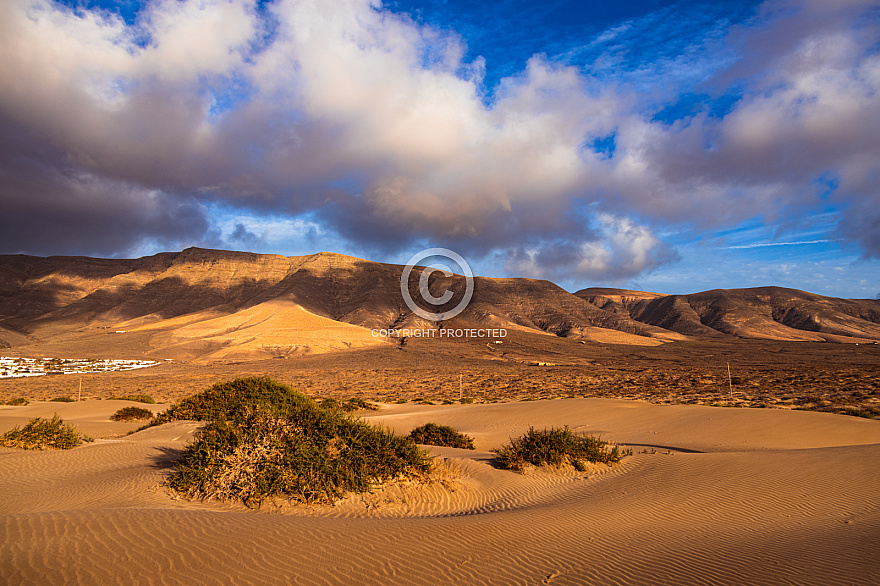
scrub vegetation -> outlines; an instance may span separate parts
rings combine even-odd
[[[566,427],[539,431],[532,428],[524,435],[511,441],[495,451],[495,459],[500,468],[522,471],[528,466],[538,466],[551,465],[557,467],[569,464],[579,471],[586,471],[586,463],[604,463],[609,465],[619,462],[624,455],[629,455],[631,451],[621,452],[618,446],[603,441],[593,436],[576,434]]]
[[[56,413],[51,419],[33,418],[22,428],[16,427],[3,435],[1,441],[3,446],[31,450],[54,449],[71,449],[85,442],[94,441],[90,437],[80,434],[69,424],[66,424]]]
[[[157,423],[186,419],[209,422],[185,451],[170,482],[172,488],[190,498],[240,501],[249,506],[259,506],[267,499],[281,496],[295,502],[330,504],[350,493],[365,492],[384,482],[402,478],[423,479],[433,470],[433,460],[410,439],[352,417],[334,405],[323,406],[287,386],[263,377],[242,379],[216,384],[205,391],[181,401],[153,419]]]

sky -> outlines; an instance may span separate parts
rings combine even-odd
[[[880,298],[880,2],[874,0],[660,1],[561,0],[479,2],[468,0],[6,0],[0,3],[0,254],[135,257],[194,246],[290,255],[330,251],[401,265],[425,247],[446,247],[464,256],[478,276],[547,278],[572,291],[591,286],[623,287],[669,293],[774,285],[848,298]]]

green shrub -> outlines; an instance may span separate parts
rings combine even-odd
[[[343,402],[341,407],[344,412],[351,412],[359,410],[367,410],[374,411],[380,408],[376,405],[359,398],[350,398]]]
[[[250,377],[215,384],[207,390],[179,401],[153,419],[153,425],[178,420],[211,421],[221,419],[241,420],[247,418],[259,407],[264,407],[276,415],[283,415],[294,412],[306,405],[315,404],[312,400],[300,393],[267,377]]]
[[[124,400],[143,403],[146,404],[155,404],[155,400],[151,396],[143,394],[129,394],[131,395],[118,396],[114,396],[109,398],[109,400]]]
[[[847,407],[841,411],[842,414],[859,417],[870,419],[873,419],[877,414],[877,408],[870,406],[866,406],[862,407]]]
[[[71,402],[75,402],[75,400],[70,397],[66,396],[62,397],[58,397],[50,399],[50,402],[64,402],[66,403]]]
[[[574,434],[566,427],[561,429],[556,428],[540,431],[530,428],[528,433],[494,451],[497,464],[502,468],[522,471],[528,465],[538,466],[549,465],[559,467],[565,464],[571,464],[575,469],[582,471],[586,469],[585,462],[612,464],[619,461],[623,455],[627,455],[632,452],[622,454],[617,445],[612,445],[592,436]]]
[[[2,445],[6,447],[12,447],[31,450],[51,448],[60,449],[70,449],[84,442],[92,442],[90,437],[79,434],[70,424],[64,424],[56,413],[51,420],[39,418],[32,419],[22,428],[16,427],[2,436]]]
[[[471,450],[475,449],[472,437],[466,435],[457,431],[451,427],[438,425],[434,423],[428,423],[412,430],[409,437],[418,444],[429,445],[467,449]]]
[[[188,419],[211,421],[187,448],[170,482],[171,487],[189,497],[243,502],[249,506],[259,506],[265,499],[283,496],[302,503],[332,503],[350,492],[365,492],[381,482],[399,477],[421,478],[432,470],[431,458],[409,439],[353,418],[331,403],[322,406],[305,396],[268,378],[252,378],[217,384],[206,391],[177,403],[159,417],[165,420]]]
[[[327,398],[320,400],[319,405],[321,408],[328,409],[334,409],[341,410],[341,404],[339,400],[332,398]]]
[[[25,406],[29,404],[29,401],[23,397],[19,397],[6,401],[5,405],[12,406]]]
[[[319,404],[322,408],[339,410],[346,413],[350,413],[359,410],[379,410],[378,406],[359,398],[352,398],[348,399],[343,402],[333,398],[322,399]]]
[[[145,420],[153,418],[153,413],[149,410],[137,407],[125,407],[115,412],[110,418],[112,421],[122,421]]]

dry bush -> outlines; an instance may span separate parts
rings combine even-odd
[[[215,385],[206,391],[182,401],[167,411],[165,417],[210,420],[209,424],[199,432],[195,441],[187,447],[170,482],[172,488],[192,498],[210,498],[240,502],[257,507],[267,498],[284,497],[303,503],[332,503],[351,492],[365,492],[385,481],[397,478],[422,478],[432,470],[432,459],[409,439],[351,417],[335,406],[323,407],[305,396],[268,378],[252,378]]]
[[[113,396],[109,397],[109,400],[124,400],[143,403],[146,404],[155,404],[156,402],[151,396],[144,394],[128,394],[130,395],[117,396]]]
[[[70,424],[64,424],[61,418],[56,414],[49,420],[38,418],[32,419],[22,428],[16,427],[3,435],[0,441],[4,447],[11,447],[31,450],[52,448],[57,449],[70,449],[79,445],[84,442],[92,442],[92,438],[79,434]]]
[[[628,449],[625,454],[620,451],[619,447],[602,441],[596,437],[576,434],[565,427],[540,431],[530,428],[526,434],[495,450],[495,460],[501,468],[521,471],[528,465],[538,466],[551,465],[558,467],[568,463],[580,472],[586,469],[585,462],[610,464],[619,462],[622,456],[632,454]]]
[[[428,423],[412,430],[410,436],[417,444],[430,445],[475,450],[473,438],[462,433],[448,426],[444,426],[433,423]]]
[[[114,421],[123,421],[146,420],[153,418],[153,413],[147,409],[136,407],[130,407],[121,408],[109,418]]]

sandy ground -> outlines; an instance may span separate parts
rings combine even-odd
[[[368,418],[402,432],[429,421],[448,424],[475,437],[477,450],[434,449],[443,470],[443,484],[397,486],[321,508],[285,507],[251,511],[236,506],[176,500],[162,485],[195,426],[182,421],[122,437],[138,424],[110,423],[109,415],[128,402],[34,403],[25,407],[0,407],[0,433],[35,416],[57,413],[86,433],[105,438],[69,451],[27,452],[0,448],[0,581],[11,584],[798,584],[877,584],[880,576],[880,421],[815,412],[731,409],[607,399],[564,399],[513,403],[461,405],[388,405]],[[531,427],[567,426],[633,447],[635,454],[614,467],[598,466],[585,472],[535,470],[524,475],[492,468],[490,450]]]

